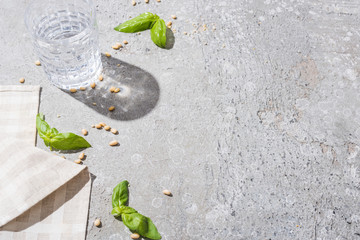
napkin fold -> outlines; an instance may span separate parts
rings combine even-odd
[[[38,111],[40,86],[0,86],[0,240],[23,239],[59,240],[72,239],[85,239],[91,183],[91,179],[86,166],[78,165],[46,151],[34,147],[36,134],[36,115]]]

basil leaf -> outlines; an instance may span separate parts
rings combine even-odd
[[[59,133],[57,129],[55,128],[51,128],[51,132],[50,130],[51,134],[53,134],[54,136],[57,135]]]
[[[51,129],[49,125],[44,119],[44,117],[42,113],[38,113],[36,119],[36,127],[39,133],[40,137],[43,138],[40,134],[41,133],[42,135],[46,135],[50,132],[50,128]]]
[[[129,193],[128,190],[129,182],[126,180],[125,180],[121,182],[113,189],[112,200],[112,207],[118,207],[127,205],[129,196],[128,198]]]
[[[147,233],[148,228],[147,219],[146,217],[139,213],[134,213],[130,214],[123,214],[122,213],[121,218],[124,224],[125,225],[132,231],[136,232],[145,237],[145,235],[143,234]]]
[[[132,213],[130,214],[121,214],[121,217],[123,222],[131,231],[139,233],[142,236],[146,238],[153,239],[161,239],[161,236],[158,231],[156,227],[153,223],[150,218],[146,217],[139,213]]]
[[[158,46],[162,48],[165,48],[166,46],[166,32],[167,28],[163,19],[158,19],[155,23],[151,29],[150,34],[151,32],[151,38],[154,43]]]
[[[59,150],[74,150],[78,149],[91,147],[91,146],[84,138],[73,133],[60,133],[50,139],[50,146],[55,148]]]
[[[127,214],[136,213],[138,212],[134,209],[130,207],[126,206],[122,206],[118,207],[114,207],[111,213],[113,215],[116,217],[122,216],[120,215],[122,214]]]
[[[133,33],[146,30],[151,28],[152,24],[160,17],[149,12],[146,12],[136,17],[121,24],[114,28],[114,30],[121,32],[129,33]]]

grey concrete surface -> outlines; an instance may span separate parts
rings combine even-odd
[[[24,7],[30,1],[2,0],[0,7],[0,84],[17,84],[20,77],[26,77],[26,84],[42,86],[40,110],[45,114],[49,123],[62,131],[80,132],[83,127],[89,130],[88,140],[94,147],[85,150],[87,157],[84,162],[89,168],[94,178],[90,206],[87,239],[129,240],[129,231],[110,215],[112,189],[120,180],[128,179],[131,185],[130,205],[151,218],[165,239],[302,239],[329,240],[360,239],[360,81],[359,77],[360,5],[359,0],[242,0],[152,1],[148,4],[140,1],[133,7],[130,0],[98,0],[97,5],[101,52],[110,51],[114,60],[124,63],[126,71],[133,71],[134,92],[140,95],[121,105],[124,113],[114,116],[90,105],[81,97],[65,93],[49,84],[41,67],[34,66],[35,56],[23,22]],[[170,15],[176,14],[178,19],[173,21],[175,44],[171,50],[158,49],[150,40],[149,31],[139,35],[114,32],[112,28],[117,24],[146,11],[156,13],[167,21],[171,20]],[[118,136],[89,126],[102,121],[119,130]],[[117,73],[108,66],[103,84],[111,84]],[[130,43],[121,51],[112,50],[110,45],[126,39]],[[150,85],[139,84],[137,77],[148,75]],[[103,224],[101,228],[92,227],[92,222],[99,216]],[[172,190],[174,197],[169,198],[160,193],[164,189]],[[121,145],[111,149],[107,144],[115,138]],[[70,160],[76,159],[78,153],[64,155]],[[102,95],[101,101],[114,101]],[[38,147],[47,149],[42,142],[38,141]]]

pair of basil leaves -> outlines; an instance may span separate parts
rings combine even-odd
[[[91,146],[84,138],[73,133],[61,133],[55,128],[51,128],[48,123],[44,119],[43,114],[39,113],[36,118],[36,126],[39,136],[43,139],[46,146],[50,147],[50,150],[56,149],[61,150],[73,150],[91,147]]]
[[[162,48],[166,48],[166,34],[167,28],[163,19],[160,19],[158,15],[150,13],[151,12],[146,12],[136,17],[121,24],[114,28],[116,31],[128,33],[133,33],[143,31],[148,29],[152,29],[150,31],[152,41],[158,46]]]
[[[129,196],[128,185],[129,187],[129,182],[125,180],[121,182],[113,189],[112,200],[112,204],[113,210],[112,208],[111,214],[117,218],[121,217],[121,219],[126,226],[131,230],[129,231],[135,232],[146,238],[153,239],[161,239],[161,236],[158,231],[156,227],[153,223],[151,219],[139,213],[133,208],[128,206]]]

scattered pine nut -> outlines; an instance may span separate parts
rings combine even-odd
[[[117,64],[118,67],[122,66],[120,65],[122,64]]]
[[[110,133],[117,134],[118,133],[117,129],[112,128],[110,131],[112,132]]]
[[[90,84],[91,88],[93,88],[94,89],[96,85],[94,82]]]
[[[149,0],[145,0],[145,3],[149,3]]]
[[[133,7],[134,6],[136,5],[136,1],[133,0],[132,3]]]
[[[107,125],[103,128],[107,131],[108,131],[112,128],[111,127]]]
[[[182,34],[186,35],[189,33],[185,32]]]
[[[157,0],[157,2],[161,2],[161,0]]]
[[[57,117],[58,118],[60,118],[62,116],[58,114]]]
[[[103,127],[99,124],[97,124],[94,126],[98,129],[101,129]]]
[[[120,88],[115,88],[114,93],[116,93],[120,92]]]
[[[37,66],[41,66],[41,62],[38,60],[36,61],[35,62],[36,67]]]
[[[82,160],[78,159],[77,159],[73,161],[76,163],[79,164],[83,163],[82,162]]]
[[[65,156],[61,156],[61,158],[66,159],[66,157]]]
[[[71,88],[70,91],[72,93],[76,93],[78,91],[74,88]]]
[[[80,153],[81,154],[77,157],[81,160],[83,160],[85,156],[84,152]]]
[[[163,193],[164,194],[168,196],[172,196],[172,193],[168,190],[164,190],[162,191]]]
[[[103,75],[100,75],[98,79],[100,80],[98,81],[103,81]]]
[[[95,106],[98,105],[94,102],[91,104]]]
[[[111,54],[107,52],[105,52],[105,56],[109,58],[111,57]]]
[[[80,87],[80,90],[85,91],[86,89],[86,87]]]
[[[96,219],[94,222],[94,226],[98,227],[102,224],[101,223],[100,219]]]
[[[128,44],[128,41],[126,40],[123,41],[124,44]]]
[[[173,19],[177,19],[177,16],[175,15],[171,15],[172,20]]]
[[[114,140],[109,143],[110,146],[114,146],[118,145],[118,141]]]
[[[89,132],[85,129],[81,129],[83,130],[81,131],[84,136],[86,136],[88,133]]]
[[[115,106],[111,106],[107,109],[110,111],[111,111],[115,110]]]
[[[106,125],[105,123],[101,122],[98,124],[101,125],[103,127],[107,126]]]
[[[24,78],[20,78],[19,81],[20,83],[24,83],[25,81],[25,79]]]
[[[92,128],[95,128],[95,125],[91,125]]]
[[[129,236],[133,239],[137,239],[141,237],[140,236],[138,233],[134,233]]]
[[[118,45],[114,45],[111,47],[115,50],[117,50],[121,47]]]
[[[114,92],[116,88],[112,86],[113,87],[110,87],[109,91],[112,92]]]
[[[172,24],[172,21],[170,21],[165,25],[169,28],[171,28]]]

